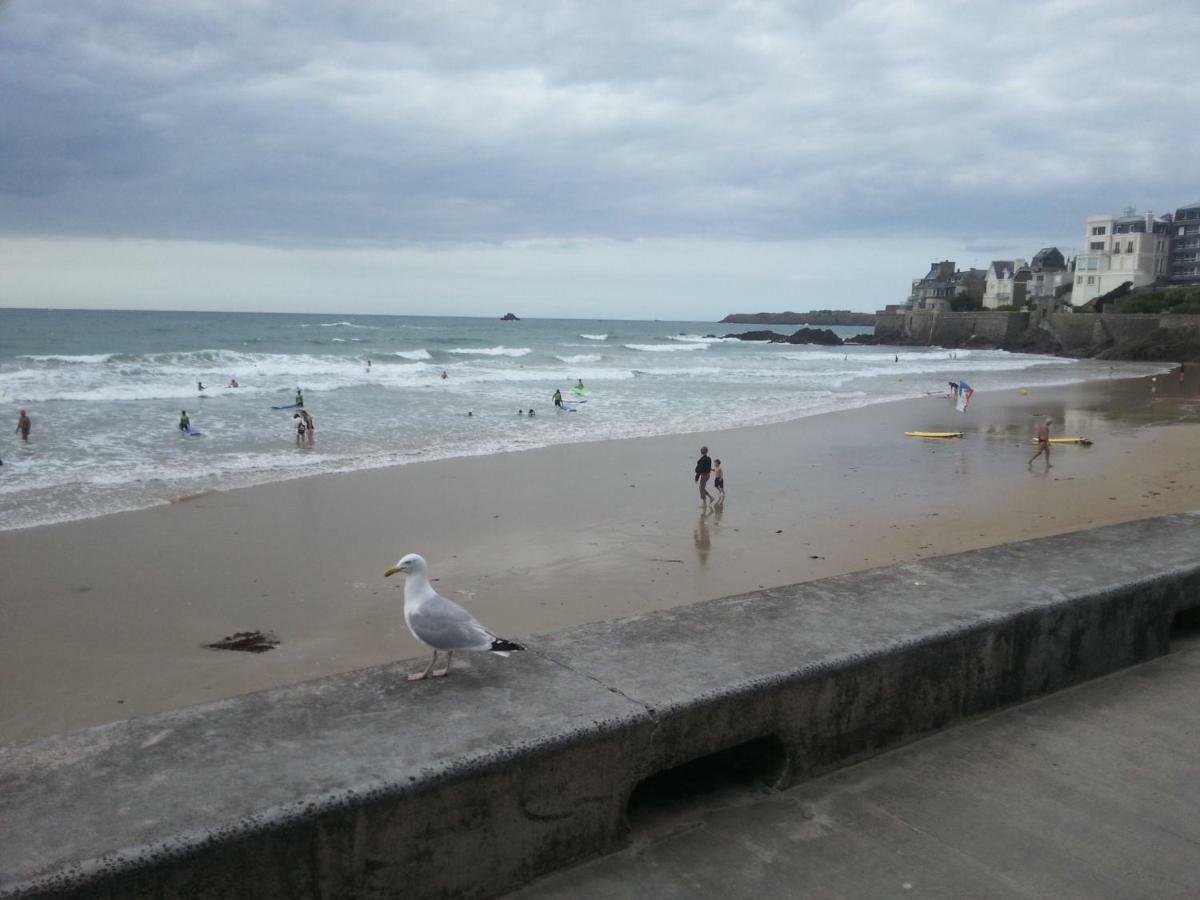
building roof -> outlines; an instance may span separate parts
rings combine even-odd
[[[1047,247],[1039,250],[1037,254],[1033,257],[1031,264],[1031,268],[1035,269],[1044,268],[1061,268],[1065,267],[1066,263],[1065,257],[1057,247]],[[1053,265],[1047,261],[1053,258],[1054,260]]]
[[[1014,260],[993,260],[989,267],[995,274],[997,278],[1004,278],[1004,270],[1007,270],[1010,274],[1014,272],[1015,268]]]
[[[1200,208],[1200,200],[1195,202],[1184,206],[1179,207],[1178,209],[1183,210],[1195,209]]]

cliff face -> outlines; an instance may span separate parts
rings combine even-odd
[[[803,324],[825,326],[841,325],[868,326],[874,325],[876,320],[874,314],[835,310],[818,310],[805,313],[787,312],[778,313],[730,314],[719,321],[728,324],[749,324],[782,325]]]
[[[878,320],[874,336],[861,342],[965,348],[1001,349],[1013,352],[1038,353],[1084,358],[1177,362],[1200,362],[1200,316],[1073,313],[1038,314],[980,311],[956,313],[941,313],[917,310]]]

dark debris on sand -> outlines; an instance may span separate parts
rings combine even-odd
[[[265,652],[279,645],[280,641],[273,633],[257,631],[237,632],[207,646],[213,649],[228,650],[256,653]]]

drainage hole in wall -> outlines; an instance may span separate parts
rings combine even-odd
[[[1177,612],[1172,621],[1169,638],[1171,651],[1200,646],[1200,607]]]
[[[714,807],[733,804],[771,792],[783,782],[787,767],[787,755],[783,742],[775,736],[767,736],[725,749],[657,773],[639,783],[632,793],[627,808],[628,820],[632,829],[656,828],[666,820],[697,814]]]

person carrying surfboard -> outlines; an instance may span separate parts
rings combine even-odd
[[[1036,438],[1038,449],[1034,455],[1028,462],[1027,467],[1032,467],[1032,463],[1040,456],[1044,453],[1046,457],[1046,469],[1052,467],[1050,461],[1050,428],[1052,424],[1052,420],[1048,418],[1038,427]]]

